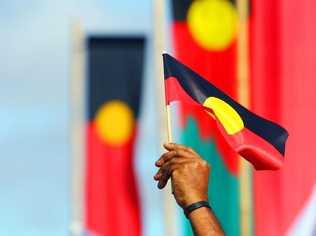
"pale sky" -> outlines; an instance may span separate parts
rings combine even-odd
[[[1,149],[0,154],[0,235],[39,236],[59,236],[68,235],[68,231],[70,211],[70,161],[69,124],[70,120],[68,91],[69,87],[70,39],[70,23],[79,20],[87,33],[142,33],[150,37],[152,26],[152,12],[150,0],[51,0],[1,0],[0,5],[0,145]],[[159,232],[162,226],[152,221],[146,223]],[[155,115],[149,115],[144,122],[147,126],[151,126]],[[140,160],[140,172],[145,172],[147,163]],[[149,181],[141,183],[149,188],[153,187]],[[145,112],[152,114],[154,110],[150,108]],[[149,141],[147,147],[153,147],[154,143]],[[142,150],[140,156],[144,155],[149,150]],[[148,68],[147,77],[152,72]],[[147,170],[152,175],[153,169]]]

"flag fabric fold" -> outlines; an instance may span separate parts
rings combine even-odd
[[[241,105],[189,68],[168,54],[163,54],[164,65],[166,104],[178,100],[189,104],[199,106],[214,117],[218,127],[225,139],[236,152],[252,163],[256,170],[273,170],[278,169],[283,165],[285,150],[285,144],[288,136],[288,132],[284,128],[273,122],[265,119],[253,113]]]

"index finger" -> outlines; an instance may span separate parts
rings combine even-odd
[[[167,160],[171,158],[172,158],[177,155],[177,152],[175,151],[170,151],[168,152],[167,152],[162,155],[161,156],[155,163],[157,167],[159,167],[164,164],[165,160]]]
[[[165,163],[169,161],[174,158],[179,158],[177,157],[185,158],[192,157],[192,153],[186,151],[182,149],[177,149],[165,153],[155,162],[156,166],[159,167],[161,166]]]
[[[181,144],[171,143],[166,143],[162,146],[165,146],[163,147],[169,151],[176,150],[181,150],[186,151],[188,152],[197,154],[193,149],[187,146]]]

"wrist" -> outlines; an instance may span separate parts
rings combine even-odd
[[[210,209],[206,207],[202,207],[200,208],[199,208],[195,210],[188,214],[188,220],[192,221],[193,220],[197,218],[199,218],[203,216],[208,215],[211,210],[212,209]]]
[[[187,207],[192,204],[196,203],[197,202],[204,201],[208,202],[208,196],[206,195],[196,195],[194,196],[188,197],[181,205],[181,206],[183,209]]]
[[[186,206],[186,207],[183,208],[184,213],[187,218],[189,219],[190,214],[202,208],[206,208],[206,209],[210,210],[211,208],[208,202],[209,201],[202,200],[204,201],[198,201]]]
[[[225,234],[220,225],[220,224],[212,210],[206,207],[202,207],[193,211],[188,215],[188,219],[189,219],[192,226],[193,227],[194,235],[203,235],[224,236]]]

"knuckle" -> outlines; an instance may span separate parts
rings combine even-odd
[[[185,171],[190,169],[190,164],[188,163],[184,163],[182,167],[183,170]]]
[[[192,148],[188,146],[188,147],[183,148],[187,151],[191,152]]]
[[[205,170],[210,171],[211,167],[209,163],[206,161],[205,160],[204,166]]]
[[[183,157],[184,155],[184,154],[183,150],[177,150],[177,156],[179,157]]]
[[[179,176],[180,174],[179,170],[177,169],[175,169],[171,174],[171,175],[173,178]]]
[[[171,159],[169,162],[170,168],[174,168],[173,167],[177,162],[177,160],[175,159]]]
[[[175,150],[173,151],[175,156],[179,156],[179,151],[177,150]]]
[[[210,166],[208,162],[204,160],[203,159],[201,163],[204,168],[208,170],[210,169]]]
[[[200,167],[200,163],[198,162],[194,162],[193,161],[192,166],[194,169],[198,169]]]
[[[208,162],[204,160],[202,160],[201,163],[202,166],[207,167],[208,166]]]

